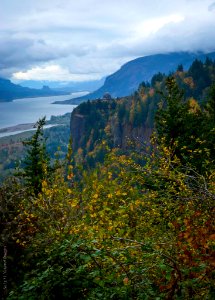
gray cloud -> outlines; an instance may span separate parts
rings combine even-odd
[[[0,40],[0,74],[8,73],[8,69],[14,69],[18,70],[21,68],[31,67],[31,66],[36,64],[50,61],[55,60],[61,57],[69,54],[69,50],[65,50],[54,47],[50,47],[45,41],[41,40],[32,39],[26,38],[4,38]]]
[[[0,21],[0,76],[10,76],[16,72],[23,72],[36,67],[46,70],[48,65],[60,65],[59,71],[65,70],[65,74],[69,72],[77,77],[84,75],[94,78],[110,74],[127,61],[136,57],[162,52],[181,51],[210,51],[215,50],[215,20],[214,16],[215,2],[210,0],[182,0],[178,1],[166,0],[156,0],[152,1],[144,0],[111,0],[107,1],[91,0],[70,1],[66,0],[21,0],[0,0]],[[28,74],[36,74],[34,71]]]
[[[208,8],[209,11],[211,11],[215,10],[215,2],[211,4],[210,4]]]

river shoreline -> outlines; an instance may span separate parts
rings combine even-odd
[[[20,124],[13,126],[5,128],[0,129],[0,139],[6,137],[17,135],[28,132],[36,130],[35,124],[33,123],[30,123],[26,124]],[[65,124],[59,124],[55,123],[57,124],[48,124],[44,126],[44,129],[46,129],[57,126],[61,126]]]
[[[23,131],[30,130],[34,128],[35,123],[28,123],[24,124],[20,124],[8,127],[2,128],[0,129],[0,133],[10,133],[18,131]]]

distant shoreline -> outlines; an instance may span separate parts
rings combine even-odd
[[[21,96],[17,98],[10,98],[4,99],[0,99],[0,103],[4,103],[11,102],[18,100],[29,99],[35,98],[48,97],[63,96],[71,95],[71,93],[67,92],[63,93],[63,92],[59,94],[42,95],[35,95]]]
[[[14,135],[18,135],[19,134],[36,130],[35,123],[27,123],[25,124],[20,124],[13,126],[5,128],[1,128],[0,131],[0,139],[6,137]],[[64,124],[59,124],[55,123],[57,124],[48,124],[44,126],[44,130],[45,129],[56,126],[61,126]]]
[[[24,124],[20,124],[8,127],[2,128],[0,129],[0,133],[8,133],[12,132],[21,131],[29,130],[34,128],[35,123],[28,123]]]

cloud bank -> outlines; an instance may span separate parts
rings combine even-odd
[[[98,79],[115,71],[124,63],[137,57],[158,53],[165,53],[175,51],[200,51],[207,52],[215,50],[215,2],[210,0],[183,0],[179,1],[165,0],[156,0],[152,1],[144,0],[110,0],[105,2],[98,0],[81,0],[77,1],[59,0],[21,0],[0,0],[0,76],[19,79],[34,79],[39,80],[47,78],[51,80],[69,80],[80,81]]]

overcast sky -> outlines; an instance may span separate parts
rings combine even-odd
[[[81,81],[97,79],[110,74],[119,69],[122,64],[137,57],[158,53],[163,53],[175,51],[200,51],[209,52],[215,50],[215,0],[96,0],[0,0],[0,76],[19,79],[52,80],[68,80]]]

